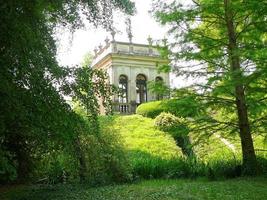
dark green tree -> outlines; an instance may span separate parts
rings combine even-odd
[[[70,106],[66,103],[57,86],[59,85],[64,72],[59,66],[56,60],[56,42],[53,36],[57,27],[64,27],[72,31],[83,26],[82,18],[86,18],[87,20],[95,25],[101,25],[108,29],[112,21],[112,14],[115,9],[120,10],[127,13],[132,14],[134,5],[128,0],[101,1],[91,0],[86,1],[80,0],[72,0],[74,1],[60,0],[51,1],[39,0],[30,1],[22,0],[11,0],[9,1],[1,1],[0,6],[1,15],[0,20],[0,100],[0,149],[1,155],[6,155],[5,164],[7,169],[13,168],[15,172],[14,179],[24,180],[28,177],[34,166],[34,162],[38,160],[43,153],[49,149],[48,145],[53,149],[70,143],[74,137],[75,127],[75,118]],[[5,173],[0,176],[5,177],[3,181],[9,180],[9,175]]]
[[[266,130],[266,92],[266,62],[267,51],[266,44],[266,22],[267,4],[264,0],[256,1],[240,0],[236,1],[226,0],[194,0],[183,4],[174,1],[169,4],[163,1],[155,2],[154,7],[154,13],[156,17],[160,22],[171,26],[170,33],[172,37],[169,41],[169,48],[167,52],[175,61],[175,72],[180,76],[186,76],[197,77],[205,81],[195,85],[198,88],[199,94],[203,99],[207,108],[215,110],[210,112],[210,115],[201,118],[195,121],[195,130],[199,132],[201,131],[210,133],[222,130],[229,133],[239,133],[241,143],[243,159],[243,174],[253,174],[257,173],[257,162],[252,138],[252,134],[259,134]],[[226,117],[216,118],[216,111],[220,109],[225,109],[229,115],[234,115],[234,117]]]

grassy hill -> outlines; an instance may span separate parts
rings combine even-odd
[[[139,115],[131,115],[129,116],[125,116],[103,117],[101,118],[101,122],[109,126],[113,126],[114,131],[116,131],[121,136],[126,148],[133,154],[138,153],[140,157],[143,154],[148,154],[155,157],[159,157],[165,159],[169,159],[177,157],[182,156],[180,149],[176,146],[175,142],[172,137],[165,133],[156,129],[154,126],[154,120],[152,119],[143,117]]]
[[[182,154],[181,150],[176,144],[172,137],[166,133],[158,130],[154,127],[154,119],[143,117],[140,115],[132,115],[128,116],[103,116],[99,119],[102,125],[111,127],[113,131],[119,134],[127,152],[130,164],[136,176],[140,176],[144,178],[179,177],[188,177],[207,174],[207,165],[220,175],[230,173],[230,177],[234,171],[235,166],[241,164],[241,154],[239,141],[237,137],[228,138],[224,138],[218,135],[214,135],[201,141],[194,146],[194,151],[196,152],[198,159],[198,163],[186,160]],[[264,144],[262,138],[259,137],[255,140],[256,148],[262,149]],[[195,136],[191,135],[192,140],[194,141]]]

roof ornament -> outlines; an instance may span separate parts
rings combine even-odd
[[[105,37],[107,38],[103,41],[105,41],[105,44],[107,47],[110,41],[108,37]]]
[[[114,43],[112,45],[112,52],[117,52],[117,45],[115,39],[116,32],[117,32],[114,26],[112,25],[114,24],[112,24],[109,29],[110,32],[112,37],[112,41],[110,42]]]
[[[97,56],[98,50],[96,46],[94,49],[95,56]]]
[[[115,42],[116,28],[114,27],[114,23],[113,18],[108,28],[108,33],[109,31],[112,37],[112,42]]]
[[[166,47],[167,45],[168,40],[167,39],[165,36],[162,40],[163,46]]]
[[[152,55],[153,53],[152,45],[153,41],[150,35],[149,35],[147,39],[149,46],[149,50],[148,48],[149,55]]]
[[[131,21],[130,17],[127,17],[125,22],[126,26],[126,30],[129,40],[130,43],[132,43],[133,34],[132,33],[132,28]]]
[[[101,51],[103,47],[101,43],[100,43],[98,47],[100,51]]]
[[[116,31],[113,29],[111,31],[112,40],[114,43],[115,39]]]
[[[153,43],[151,36],[149,35],[147,39],[149,46],[152,46],[152,41]]]

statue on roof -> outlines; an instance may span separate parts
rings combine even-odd
[[[132,43],[133,33],[132,35],[132,30],[131,21],[130,17],[127,17],[125,24],[126,24],[126,30],[129,40],[130,43]]]

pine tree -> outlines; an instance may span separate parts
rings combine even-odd
[[[169,54],[170,58],[174,59],[174,70],[178,76],[190,76],[206,81],[193,85],[198,88],[199,94],[204,100],[206,106],[215,110],[209,117],[205,116],[195,121],[195,126],[196,130],[204,130],[209,133],[223,130],[230,133],[235,132],[239,133],[241,143],[243,159],[243,174],[253,174],[257,173],[257,162],[252,137],[252,133],[258,134],[266,129],[266,95],[264,91],[266,88],[266,59],[267,53],[266,32],[267,34],[266,23],[267,3],[262,0],[258,1],[240,0],[233,1],[229,0],[193,0],[195,1],[180,4],[175,1],[169,4],[163,1],[154,3],[154,13],[157,19],[162,23],[170,26]],[[229,116],[216,117],[216,113],[222,110]]]

